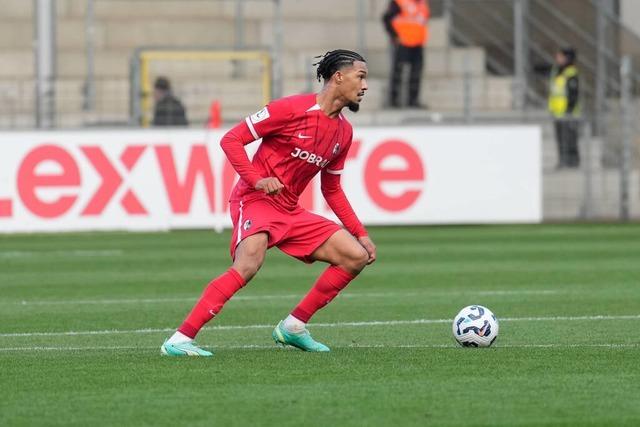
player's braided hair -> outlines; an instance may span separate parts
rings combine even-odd
[[[314,58],[320,58],[320,60],[312,65],[317,66],[317,78],[320,82],[322,77],[326,82],[332,77],[334,73],[346,65],[351,65],[356,61],[367,62],[360,54],[349,50],[337,49],[339,50],[328,51],[323,55],[317,56]]]

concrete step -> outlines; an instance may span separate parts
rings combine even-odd
[[[30,50],[0,50],[0,79],[14,78],[18,80],[35,76],[35,60],[34,53]],[[126,50],[116,50],[114,51],[104,51],[96,52],[94,59],[94,75],[98,77],[105,77],[128,78],[129,72],[130,53]],[[56,62],[58,78],[85,78],[87,69],[86,56],[82,50],[73,50],[69,51],[59,50]]]
[[[286,0],[282,0],[282,15],[285,20],[298,19],[307,19],[311,17],[316,19],[333,20],[338,20],[347,18],[353,20],[358,16],[358,2],[354,1],[334,0],[324,0],[321,2],[314,1]],[[275,18],[275,8],[273,2],[268,2],[251,0],[245,2],[243,13],[245,17],[265,19],[271,21]],[[236,6],[233,2],[223,2],[223,8],[222,14],[227,17],[232,18],[235,16]]]
[[[151,73],[172,76],[199,76],[206,75],[212,78],[229,78],[235,75],[239,67],[235,64],[241,64],[242,75],[259,79],[263,71],[263,64],[259,61],[203,60],[157,60],[150,63]],[[463,76],[465,69],[459,64],[464,63],[466,55],[470,76],[485,76],[484,50],[475,48],[427,48],[425,54],[425,67],[423,73],[424,78],[435,76]],[[94,74],[99,77],[128,77],[131,51],[123,48],[96,51],[94,58]],[[287,52],[283,59],[283,71],[286,78],[315,78],[316,69],[312,64],[319,60],[314,56],[325,52],[319,49],[301,48]],[[82,49],[59,50],[58,63],[58,75],[62,78],[72,78],[86,76],[86,55]],[[0,52],[0,60],[8,64],[0,72],[0,76],[16,76],[22,74],[33,75],[33,64],[34,58],[31,52],[22,51]],[[373,51],[366,55],[371,77],[385,78],[389,75],[391,59],[386,49]]]
[[[120,128],[131,125],[129,123],[128,109],[127,111],[103,112],[81,112],[58,115],[56,118],[56,126],[69,129],[93,127],[115,127]]]
[[[33,14],[33,1],[17,0],[0,0],[0,10],[2,10],[1,19],[9,21],[15,19],[30,19]],[[27,26],[31,29],[33,29],[32,25]]]
[[[77,49],[84,52],[86,41],[86,26],[83,18],[79,19],[64,19],[58,18],[56,25],[56,44],[57,48],[62,50]],[[92,42],[95,50],[100,51],[106,47],[106,27],[99,22],[96,22],[93,28]]]
[[[111,112],[124,111],[128,116],[129,108],[129,82],[126,80],[108,80],[97,80],[95,86],[95,107],[96,111],[105,112]],[[56,85],[56,107],[59,114],[83,112],[84,94],[85,81],[79,79],[59,80]]]
[[[209,17],[213,18],[221,15],[225,1],[164,0],[160,1],[148,0],[109,0],[105,1],[94,1],[94,15],[97,20],[108,19],[143,19],[150,16],[162,18],[192,18]],[[65,18],[83,18],[86,11],[86,1],[74,0],[57,0],[57,14]]]
[[[31,113],[19,113],[15,112],[11,114],[0,114],[0,129],[7,130],[16,130],[33,129],[36,125],[35,120],[35,116]]]
[[[253,112],[263,105],[262,85],[260,80],[252,78],[239,79],[185,78],[179,76],[172,78],[175,93],[184,103],[190,115],[207,116],[211,101],[216,100],[221,102],[224,110],[241,110],[248,113]],[[432,112],[462,111],[464,96],[464,82],[462,78],[433,77],[425,81],[422,93],[423,102],[429,105]],[[507,108],[510,104],[509,79],[479,77],[471,80],[471,102],[474,109],[487,111]],[[96,79],[95,84],[96,93],[95,104],[96,111],[105,113],[125,111],[128,115],[129,105],[129,80],[125,78],[115,78]],[[35,104],[33,80],[23,80],[18,82],[3,79],[0,83],[0,98],[3,102],[0,112],[32,112]],[[58,79],[55,90],[56,107],[59,114],[68,114],[82,112],[84,100],[84,88],[85,80],[81,78]],[[369,82],[369,89],[361,106],[362,112],[377,112],[385,105],[387,92],[387,80],[372,78]],[[319,91],[321,87],[320,82],[303,79],[285,79],[283,88],[286,95]],[[501,89],[503,92],[504,104],[500,104]]]
[[[129,2],[121,1],[98,1],[96,5],[93,40],[95,48],[134,48],[140,46],[160,45],[165,46],[233,46],[235,42],[235,21],[233,15],[221,13],[219,6],[208,4],[216,2],[190,2],[164,1],[160,3],[144,1]],[[292,16],[285,16],[283,23],[283,34],[286,49],[305,47],[328,50],[340,47],[355,49],[358,45],[359,29],[354,16],[344,13],[348,8],[337,8],[326,16],[313,12],[317,9],[327,12],[324,2],[304,4],[297,2],[291,4]],[[84,17],[84,3],[76,0],[72,3],[62,3],[58,6],[57,35],[57,45],[63,49],[84,47],[86,31]],[[4,16],[0,19],[0,48],[28,47],[33,40],[33,17],[29,14],[16,17]],[[273,43],[273,20],[263,13],[257,13],[262,8],[271,9],[267,1],[250,8],[251,13],[246,13],[243,28],[245,45],[267,46]],[[388,44],[388,38],[378,16],[368,18],[364,25],[364,33],[367,49],[385,48]],[[445,21],[439,18],[429,20],[430,34],[428,47],[444,47],[448,45]],[[136,9],[143,8],[147,3],[154,4],[143,13],[136,13]],[[236,8],[231,2],[224,2],[223,9]],[[304,15],[297,16],[301,10],[306,10]],[[197,14],[198,9],[204,9],[203,13]],[[176,14],[176,8],[182,11]],[[147,10],[154,10],[150,15]],[[297,36],[305,33],[305,37]],[[112,12],[107,13],[104,8]]]
[[[476,48],[464,48],[452,47],[446,48],[429,46],[424,52],[424,59],[423,76],[461,76],[467,73],[472,76],[486,75],[485,57],[485,53],[484,49]],[[386,48],[367,51],[367,61],[370,75],[377,76],[387,76],[390,74],[392,58],[390,48]]]
[[[160,2],[156,0],[109,0],[95,2],[94,11],[96,17],[104,19],[127,18],[133,16],[144,17],[150,15],[151,10],[156,17],[182,18],[189,17],[224,17],[232,20],[236,14],[236,1],[232,0],[201,1],[169,0],[164,0]],[[334,0],[325,0],[321,2],[310,0],[282,0],[282,15],[284,19],[298,19],[311,17],[326,19],[356,18],[358,15],[358,2],[354,1]],[[257,0],[244,0],[242,10],[245,18],[257,18],[271,20],[275,17],[275,9],[273,1]],[[58,15],[64,17],[83,17],[86,9],[86,2],[78,0],[57,0]],[[370,0],[365,3],[365,17],[379,20],[388,3],[388,0]],[[31,11],[31,7],[27,7],[18,3],[29,3],[22,0],[1,0],[15,3],[13,16],[27,16]]]
[[[101,78],[128,78],[130,70],[130,56],[126,50],[104,50],[97,52],[94,56],[94,76]],[[57,66],[57,72],[59,77],[63,79],[76,78],[84,78],[87,73],[87,59],[85,53],[79,50],[73,50],[69,51],[59,51]]]
[[[303,21],[285,21],[283,25],[283,31],[286,49],[310,48],[322,51],[332,50],[337,48],[358,49],[358,29],[353,20],[346,19],[325,21],[308,19]],[[372,49],[388,47],[388,38],[380,20],[366,22],[365,28],[366,46]],[[429,47],[447,47],[448,43],[445,20],[433,18],[430,22],[430,32]],[[260,39],[270,44],[273,39],[274,25],[269,21],[262,21],[260,25],[261,29]],[[303,33],[306,37],[298,37]]]
[[[29,50],[0,50],[0,75],[0,79],[13,78],[19,80],[28,77],[34,76],[35,69],[34,62],[34,54]]]
[[[421,102],[430,106],[430,108],[437,111],[460,110],[464,108],[467,98],[469,99],[471,109],[482,109],[499,110],[510,109],[512,102],[511,79],[500,77],[472,77],[468,79],[461,77],[434,77],[423,80],[420,96]]]
[[[234,22],[220,19],[215,20],[207,19],[183,19],[173,18],[146,20],[132,15],[130,19],[120,19],[116,21],[109,21],[104,27],[105,38],[104,42],[106,48],[129,48],[132,52],[135,47],[144,46],[178,46],[182,47],[197,46],[233,46],[234,40]],[[247,26],[247,40],[253,40],[257,38],[254,26]]]
[[[31,19],[18,17],[8,19],[3,15],[4,19],[0,20],[0,51],[5,50],[30,50],[33,45],[33,25]],[[2,12],[4,15],[4,10]]]
[[[543,175],[543,191],[544,197],[543,210],[545,220],[571,220],[585,216],[591,218],[614,219],[619,216],[620,204],[620,174],[618,170],[612,169],[602,169],[594,171],[591,177],[591,188],[587,191],[587,182],[584,170],[580,169],[565,169],[557,171],[546,171]],[[637,169],[631,173],[630,185],[630,209],[633,216],[637,217],[640,213],[640,173]],[[591,197],[590,202],[588,196],[590,190]]]
[[[19,80],[10,79],[8,80],[0,80],[0,117],[8,118],[10,116],[15,115],[16,117],[23,113],[27,113],[32,114],[34,107],[35,81],[29,79]]]
[[[439,77],[450,76],[462,76],[466,73],[463,65],[466,56],[470,76],[486,76],[485,65],[485,54],[483,49],[475,48],[448,48],[428,47],[425,51],[425,66],[423,70],[423,77],[435,76]],[[283,73],[288,78],[301,78],[306,77],[315,80],[316,68],[312,65],[318,61],[317,56],[326,52],[319,48],[304,48],[288,49],[283,59]],[[366,58],[370,77],[387,79],[391,69],[391,57],[388,47],[366,51]],[[260,76],[261,68],[259,63],[247,64],[247,71],[256,76]]]

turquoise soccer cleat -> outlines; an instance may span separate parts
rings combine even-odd
[[[193,356],[208,357],[213,356],[213,353],[202,349],[197,346],[191,342],[178,343],[172,344],[165,342],[161,347],[161,354],[167,356]]]
[[[277,345],[283,346],[288,345],[295,347],[304,351],[313,352],[329,352],[330,348],[325,345],[314,340],[306,329],[301,333],[297,334],[287,332],[283,325],[281,320],[275,328],[272,334],[272,336]]]

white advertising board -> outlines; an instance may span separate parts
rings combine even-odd
[[[231,226],[227,205],[228,196],[237,177],[218,144],[225,131],[178,130],[92,131],[17,132],[0,133],[0,232],[95,230],[160,230],[176,228],[222,228]],[[342,179],[344,190],[360,219],[366,224],[525,223],[541,222],[541,137],[539,128],[528,126],[465,126],[461,127],[375,127],[355,129],[354,140]],[[334,218],[321,197],[318,176],[301,198],[302,205],[318,213]],[[246,147],[251,152],[257,148],[257,142]]]

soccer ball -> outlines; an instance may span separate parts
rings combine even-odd
[[[454,337],[459,344],[465,347],[487,347],[491,346],[497,337],[499,332],[499,324],[497,319],[493,313],[485,307],[478,305],[472,305],[464,308],[455,316],[452,327]]]

